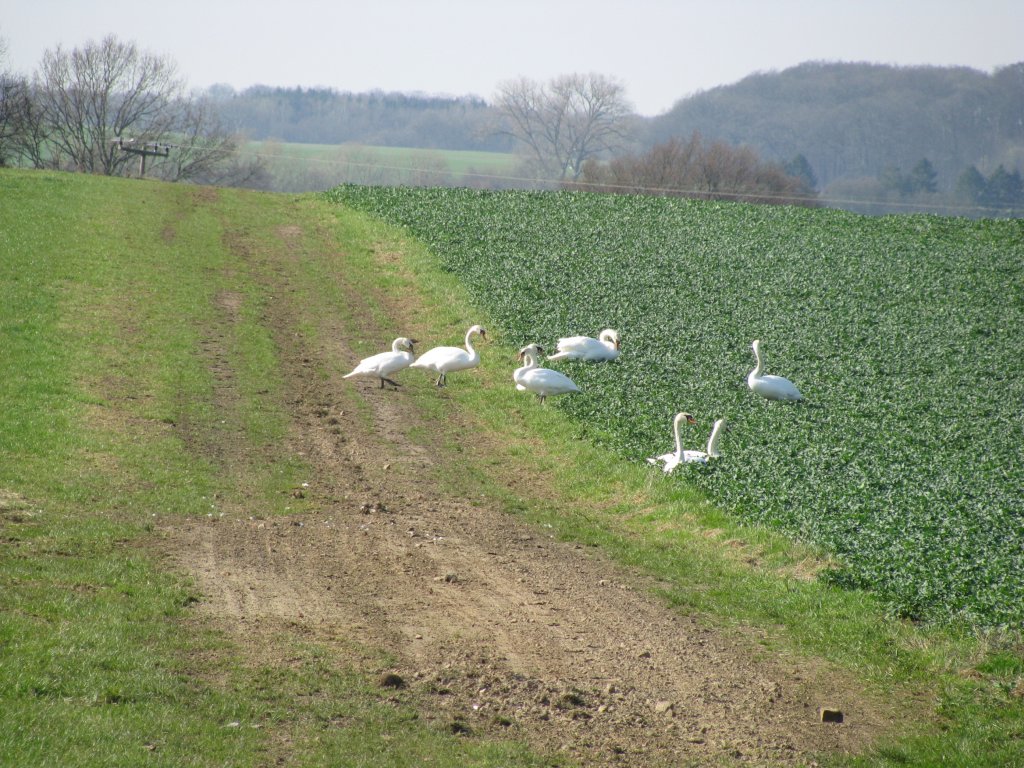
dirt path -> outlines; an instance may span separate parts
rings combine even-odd
[[[292,422],[290,450],[303,455],[318,474],[303,491],[308,512],[285,518],[252,519],[243,507],[219,519],[177,521],[164,529],[167,550],[177,565],[196,579],[206,599],[197,609],[224,628],[250,653],[264,653],[283,632],[318,642],[341,653],[353,642],[387,650],[398,662],[391,671],[430,702],[423,715],[454,731],[525,738],[542,750],[564,750],[586,765],[677,765],[681,763],[778,765],[805,764],[818,752],[862,750],[885,725],[875,706],[825,665],[761,656],[756,632],[713,631],[698,618],[673,612],[650,596],[650,584],[591,549],[559,541],[480,500],[451,497],[437,487],[438,462],[451,461],[409,437],[430,429],[404,392],[382,391],[372,382],[342,381],[336,372],[339,360],[355,361],[351,339],[368,331],[325,320],[316,348],[303,346],[294,330],[300,309],[281,301],[268,318],[278,342]],[[839,706],[846,716],[842,725],[820,723],[818,706]],[[249,461],[221,439],[217,461]],[[212,370],[225,365],[213,343],[208,348]],[[464,451],[483,450],[466,431]],[[344,407],[353,390],[366,407]],[[354,305],[374,299],[351,293]],[[225,322],[230,322],[231,302],[224,300]],[[281,232],[286,249],[295,232]],[[218,377],[230,389],[231,376]]]

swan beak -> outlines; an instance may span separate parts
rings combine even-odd
[[[685,418],[688,423],[692,425],[697,425],[698,422],[696,420],[692,415],[688,414],[687,414]]]

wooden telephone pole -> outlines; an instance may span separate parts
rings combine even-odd
[[[140,179],[145,176],[146,158],[151,156],[164,157],[168,157],[171,145],[154,143],[147,143],[138,147],[130,146],[134,140],[129,140],[126,143],[123,138],[118,138],[117,142],[119,149],[126,153],[140,156],[139,175]]]

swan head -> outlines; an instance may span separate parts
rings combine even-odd
[[[752,343],[752,348],[756,356],[760,354],[760,341],[756,338]]]
[[[400,337],[397,341],[400,347],[405,348],[414,353],[414,346],[417,342],[417,340],[406,337]]]
[[[620,339],[618,331],[611,329],[604,329],[599,336],[599,340],[604,341],[611,342],[616,350],[620,350]]]
[[[681,412],[676,415],[674,422],[675,424],[679,424],[684,421],[692,425],[697,425],[696,419],[690,414],[686,412]]]
[[[536,360],[540,355],[545,354],[544,349],[536,343],[532,343],[522,348],[518,353],[517,359],[521,361],[526,357],[532,357]]]
[[[486,341],[486,329],[479,325],[472,325],[467,332],[467,336],[471,335],[476,334],[480,335]]]

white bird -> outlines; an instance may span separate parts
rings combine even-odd
[[[479,365],[480,359],[479,352],[472,346],[471,339],[473,335],[479,334],[486,341],[486,330],[479,325],[473,325],[468,330],[465,336],[465,349],[446,346],[431,348],[412,363],[412,367],[432,370],[438,374],[436,386],[446,386],[446,373],[473,368]]]
[[[550,356],[548,360],[577,359],[591,361],[610,361],[616,359],[620,353],[620,340],[618,332],[613,329],[604,329],[599,335],[598,339],[585,336],[578,336],[559,338],[556,347],[556,354]]]
[[[547,397],[580,391],[576,384],[568,377],[560,372],[538,366],[537,359],[544,349],[535,344],[530,344],[519,351],[518,358],[525,361],[525,365],[515,370],[513,376],[517,390],[531,392],[537,395],[542,404]]]
[[[797,387],[789,380],[783,377],[775,375],[763,375],[763,362],[761,357],[759,340],[754,340],[752,345],[756,360],[756,367],[748,375],[747,382],[751,391],[769,400],[782,401],[798,401],[804,398]]]
[[[664,473],[670,473],[681,463],[696,463],[707,464],[710,458],[716,458],[720,456],[717,445],[722,431],[725,425],[725,419],[718,419],[714,424],[707,446],[707,452],[699,451],[683,450],[680,432],[680,424],[684,421],[693,425],[698,424],[691,414],[684,412],[680,412],[674,417],[673,426],[676,447],[675,451],[647,459],[648,463],[655,464],[664,462]]]
[[[398,337],[393,341],[391,351],[379,353],[361,360],[354,369],[342,378],[361,377],[375,377],[380,379],[380,388],[384,388],[385,381],[397,388],[399,384],[393,380],[389,376],[411,365],[414,360],[414,348],[415,340],[405,337]]]

